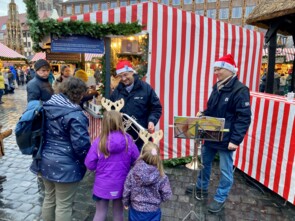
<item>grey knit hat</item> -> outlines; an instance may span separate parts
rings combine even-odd
[[[40,69],[40,68],[45,66],[49,68],[50,68],[50,64],[45,60],[44,59],[40,59],[36,61],[34,65],[35,72],[36,71]]]

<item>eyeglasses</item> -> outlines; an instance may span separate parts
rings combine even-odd
[[[129,77],[132,73],[133,72],[125,72],[118,74],[118,77],[122,79],[123,78]]]

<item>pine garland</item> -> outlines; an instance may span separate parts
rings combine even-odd
[[[44,37],[50,34],[54,34],[58,36],[66,36],[75,34],[80,35],[85,35],[90,36],[96,38],[101,38],[107,35],[123,35],[125,36],[135,34],[141,32],[142,26],[138,22],[113,24],[114,23],[103,24],[93,23],[81,21],[69,21],[59,22],[55,19],[51,19],[39,20],[37,10],[36,4],[35,0],[26,0],[27,11],[28,17],[28,22],[33,42],[33,49],[37,52],[42,51],[42,49],[39,45],[39,41],[40,43]]]

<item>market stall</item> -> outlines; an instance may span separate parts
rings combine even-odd
[[[286,98],[282,96],[255,92],[251,92],[252,123],[246,136],[236,153],[234,165],[250,176],[295,205],[295,135],[295,100],[292,102],[288,102]]]
[[[173,125],[174,116],[195,116],[198,111],[204,109],[213,85],[216,81],[213,72],[213,64],[216,59],[223,55],[230,53],[233,55],[239,68],[239,79],[248,86],[250,90],[257,91],[259,84],[259,73],[261,65],[261,61],[263,44],[263,34],[245,29],[243,28],[175,8],[153,2],[145,2],[143,3],[112,9],[79,15],[75,15],[68,17],[59,19],[60,22],[65,21],[74,20],[97,23],[123,23],[139,21],[143,26],[143,35],[148,35],[148,52],[146,81],[154,88],[162,103],[163,109],[163,114],[156,129],[162,129],[164,132],[164,137],[161,141],[160,146],[164,159],[193,155],[193,141],[176,139],[173,136],[173,128],[168,125]]]
[[[0,44],[0,62],[1,62],[3,66],[7,66],[17,64],[25,64],[26,62],[26,57],[13,50],[9,48],[5,45],[1,43]]]

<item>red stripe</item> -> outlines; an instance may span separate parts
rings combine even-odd
[[[240,72],[240,75],[243,74],[243,79],[241,79],[242,83],[246,84],[247,80],[248,66],[248,61],[249,63],[251,58],[249,58],[250,47],[245,47],[246,51],[245,52],[245,57],[241,56],[242,54],[243,56],[243,44],[244,46],[243,38],[244,40],[243,34],[243,30],[244,29],[240,28],[240,39],[241,37],[240,44],[240,52],[238,57],[239,57],[237,66],[241,71],[241,66],[243,65],[244,67],[244,73],[242,73]],[[246,45],[250,45],[250,31],[248,30],[246,30]],[[250,73],[253,74],[253,69],[254,65],[253,64],[255,63],[252,63],[251,68],[252,66],[251,71]],[[252,61],[255,60],[255,56],[252,56]],[[242,65],[242,60],[244,60],[244,65],[243,63]],[[257,48],[253,47],[255,51],[255,49]]]
[[[162,48],[162,54],[160,68],[160,73],[156,73],[159,75],[160,75],[160,91],[159,96],[161,103],[162,101],[163,107],[168,107],[167,106],[167,102],[169,102],[169,100],[166,100],[165,97],[166,90],[165,83],[166,64],[167,54],[167,30],[168,26],[167,25],[163,25],[162,30],[162,44],[161,42]],[[163,15],[162,13],[163,19],[163,24],[167,24],[168,22],[168,8],[167,6],[163,6]],[[159,126],[160,128],[164,128],[164,122],[168,120],[166,115],[162,113],[162,117],[160,119]],[[160,143],[160,149],[161,153],[164,153],[164,139],[162,139]],[[165,113],[167,111],[163,108],[163,113]],[[173,122],[168,122],[168,124],[173,124]]]
[[[206,101],[208,100],[209,84],[210,68],[210,64],[212,48],[212,31],[208,31],[207,36],[208,34],[207,50],[207,56],[206,60],[207,60],[206,64],[205,75],[205,80],[203,80],[204,88],[204,101]],[[212,19],[208,19],[208,29],[206,30],[212,30]],[[205,107],[201,107],[202,109]]]
[[[177,104],[178,114],[179,116],[183,116],[184,113],[182,111],[183,105],[182,107],[183,99],[183,79],[185,54],[186,32],[186,13],[185,11],[181,11],[182,24],[181,29],[181,42],[180,59],[180,64],[178,80],[178,106]],[[181,157],[182,150],[181,139],[177,139],[177,157]],[[180,40],[179,38],[178,41]]]
[[[276,161],[276,167],[274,179],[274,185],[273,190],[278,193],[279,186],[281,175],[280,177],[282,166],[283,158],[285,147],[285,143],[287,131],[287,128],[289,119],[288,119],[290,111],[290,104],[286,104],[282,115],[283,115],[282,124],[280,134],[280,140],[278,148],[278,155]],[[295,119],[291,119],[289,120],[293,120]]]
[[[220,21],[216,21],[216,44],[215,57],[214,61],[215,61],[219,58],[220,50],[221,33],[220,30],[221,32],[220,27]],[[222,47],[224,47],[223,45]]]
[[[109,9],[108,12],[108,22],[110,23],[114,23],[115,22],[114,15],[114,9]]]
[[[121,7],[120,10],[120,22],[122,23],[126,23],[126,7]]]
[[[190,43],[189,47],[190,49],[189,60],[189,64],[193,64],[194,62],[194,55],[195,55],[194,51],[195,47],[195,43],[196,19],[196,15],[194,14],[190,14],[191,18],[191,28]],[[187,116],[192,116],[191,109],[192,93],[192,80],[190,80],[192,75],[193,75],[193,65],[189,65],[188,72],[188,82],[187,97],[186,101],[187,105]],[[185,155],[188,156],[190,155],[190,142],[191,141],[187,140],[186,145],[186,150]]]
[[[249,167],[247,174],[248,173],[251,177],[252,175],[252,169],[254,164],[253,161],[255,149],[255,142],[257,138],[256,137],[257,128],[259,119],[259,112],[261,101],[261,99],[257,99],[257,100],[254,113],[254,120],[252,122],[253,125],[252,136],[250,147]]]
[[[88,14],[84,14],[83,17],[84,22],[90,22],[90,13],[86,13]]]
[[[231,39],[232,37],[231,46],[231,51],[229,52],[234,58],[236,48],[235,43],[236,39],[237,41],[236,36],[236,31],[235,33],[236,29],[236,26],[233,25],[231,26],[232,30],[232,35]]]
[[[276,126],[278,125],[272,125],[275,124],[276,124],[278,120],[278,116],[279,102],[275,102],[274,105],[274,109],[272,113],[273,113],[272,119],[272,123],[271,122],[272,127],[269,129],[271,130],[269,144],[268,149],[269,149],[267,157],[267,159],[273,159],[272,157],[273,153],[275,136],[276,130]],[[265,175],[264,185],[268,187],[269,185],[270,176],[271,170],[271,164],[272,160],[267,160],[266,164]]]
[[[102,11],[98,11],[97,13],[96,11],[96,23],[100,23],[101,25],[102,21]]]
[[[136,22],[138,20],[137,15],[137,11],[138,9],[137,5],[132,5],[131,8],[132,9],[131,14],[131,20],[132,22]],[[147,23],[143,23],[146,25],[147,25]],[[146,31],[146,26],[145,29]]]
[[[241,170],[245,172],[245,166],[247,154],[248,142],[249,136],[247,136],[244,138],[243,147],[244,145],[243,152],[241,158],[242,163],[241,164]],[[254,97],[250,96],[250,102],[252,106],[253,103],[253,98]],[[258,98],[256,101],[257,103]],[[252,122],[253,124],[253,121]]]
[[[70,20],[75,21],[77,20],[77,15],[72,15],[71,17],[70,15]]]
[[[148,22],[148,2],[146,2],[142,4],[143,9],[142,18],[142,24],[147,26]],[[145,30],[147,30],[147,27],[144,27],[146,28],[142,28]]]
[[[170,97],[171,99],[169,103],[169,122],[173,122],[174,112],[173,114],[174,106],[173,98],[174,96],[174,86],[173,82],[175,81],[174,77],[176,76],[174,74],[175,70],[176,50],[177,41],[176,37],[177,29],[178,29],[177,24],[177,8],[173,8],[172,11],[172,31],[171,35],[172,39],[171,48],[171,59],[170,76],[170,82],[172,82],[172,84],[170,84]],[[173,156],[173,128],[169,127],[169,139],[168,137],[169,142],[168,147],[168,156],[170,160]]]
[[[199,17],[200,24],[199,29],[200,35],[199,39],[198,58],[197,64],[199,64],[197,67],[197,72],[196,92],[196,100],[195,113],[198,113],[196,112],[200,111],[200,83],[202,82],[201,79],[201,74],[203,62],[202,63],[203,53],[204,35],[204,17],[202,16]]]
[[[265,145],[266,129],[268,117],[269,104],[269,100],[267,100],[265,99],[263,110],[262,120],[262,124],[260,130],[261,130],[259,136],[258,141],[259,139],[259,144],[258,150],[259,148],[258,154],[256,172],[256,180],[260,181],[260,177],[262,169],[261,167],[264,155],[266,150],[265,149]]]
[[[228,23],[224,23],[224,35],[223,37],[224,41],[223,46],[224,44],[224,55],[228,54],[228,46],[229,40],[227,36],[229,36],[229,31],[228,27],[229,25]]]
[[[150,62],[151,62],[150,79],[150,83],[154,88],[155,84],[155,79],[157,60],[157,50],[158,42],[157,44],[158,28],[158,7],[153,7],[152,11],[152,43],[151,47],[152,51],[151,58],[152,58]]]
[[[290,191],[290,186],[292,178],[294,179],[294,176],[292,177],[293,164],[295,163],[294,160],[295,162],[295,135],[294,137],[295,131],[295,122],[293,122],[292,134],[289,147],[289,152],[287,162],[285,179],[283,193],[283,197],[286,199],[288,199]],[[293,204],[295,205],[295,197],[294,200]],[[295,119],[290,119],[293,120]]]

